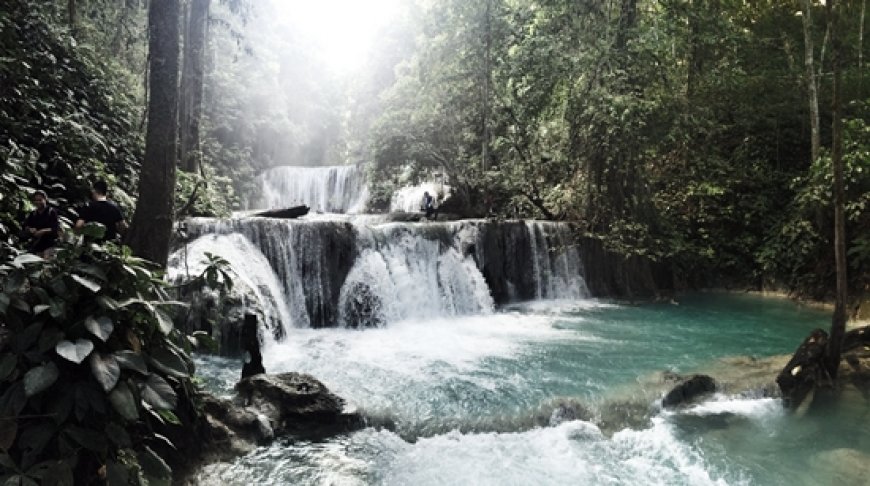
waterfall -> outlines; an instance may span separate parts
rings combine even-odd
[[[569,225],[548,222],[491,222],[479,220],[426,223],[375,223],[365,218],[322,220],[285,220],[265,218],[241,218],[225,220],[199,218],[188,221],[188,230],[196,244],[207,238],[209,251],[225,257],[239,274],[273,274],[278,283],[264,286],[280,294],[285,310],[278,314],[282,327],[319,327],[330,326],[367,327],[388,325],[401,320],[431,318],[492,312],[496,305],[517,301],[539,299],[575,299],[587,296],[580,255]],[[251,254],[262,256],[247,259],[235,254],[243,239],[251,246]]]
[[[337,213],[358,213],[363,211],[368,199],[368,192],[362,168],[352,165],[347,166],[313,167],[280,166],[267,170],[258,176],[257,181],[261,190],[259,196],[248,202],[249,209],[267,209],[284,208],[302,205],[310,206],[311,211]]]
[[[220,255],[228,262],[233,273],[233,289],[240,289],[242,304],[259,311],[259,317],[268,329],[282,329],[285,322],[291,322],[290,311],[280,282],[272,267],[260,250],[241,234],[210,234],[200,237],[184,248],[178,250],[171,255],[168,264],[168,279],[172,282],[181,282],[199,275],[206,269],[206,254]],[[240,321],[243,316],[236,316]],[[254,302],[246,301],[251,298]]]

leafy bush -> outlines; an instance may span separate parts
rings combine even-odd
[[[0,12],[0,144],[0,172],[4,181],[0,183],[3,197],[0,201],[0,220],[7,224],[21,217],[18,199],[28,198],[27,189],[44,189],[53,201],[63,208],[80,202],[87,197],[90,184],[96,179],[108,179],[116,199],[126,199],[126,194],[133,192],[138,176],[138,162],[144,149],[139,115],[142,109],[131,92],[137,91],[135,81],[116,63],[96,53],[92,47],[77,42],[66,29],[53,24],[43,4],[25,0],[7,0]]]
[[[170,310],[175,303],[168,300],[164,285],[152,264],[131,255],[128,248],[81,243],[62,247],[53,261],[26,254],[6,259],[0,267],[0,376],[0,463],[5,474],[0,477],[0,484],[84,484],[106,479],[111,484],[136,484],[145,481],[168,483],[172,472],[164,458],[174,445],[158,432],[180,421],[175,412],[182,406],[188,410],[194,390],[190,378],[194,368],[188,356],[189,344],[173,327]],[[97,236],[103,227],[88,224],[85,234]]]
[[[815,161],[805,175],[794,179],[792,185],[796,195],[780,224],[774,227],[757,256],[761,267],[798,294],[819,299],[831,297],[824,292],[831,292],[835,287],[833,240],[833,178],[830,155],[828,154]],[[847,120],[844,124],[844,177],[846,189],[846,225],[849,287],[852,291],[863,292],[870,290],[870,213],[867,209],[870,205],[870,127],[863,117]]]

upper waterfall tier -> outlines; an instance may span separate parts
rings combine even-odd
[[[324,167],[306,167],[284,166],[272,168],[264,172],[257,177],[260,190],[260,196],[249,201],[249,209],[265,209],[284,208],[302,205],[306,205],[316,212],[345,213],[358,213],[364,210],[368,197],[368,193],[363,170],[355,165]]]
[[[250,267],[258,261],[268,262],[269,269],[257,269],[258,279],[246,278],[257,285],[270,280],[261,275],[272,272],[281,287],[283,305],[273,306],[283,311],[277,317],[285,327],[377,326],[405,319],[426,318],[490,312],[497,304],[536,299],[582,298],[588,295],[580,255],[569,225],[535,221],[492,222],[476,220],[439,223],[403,223],[367,224],[363,218],[346,220],[282,220],[262,218],[228,220],[194,219],[187,224],[192,237],[214,241],[214,235],[233,235],[247,239],[262,257],[237,265],[235,255],[228,259],[236,272],[251,272]],[[222,254],[220,246],[192,244],[189,248],[208,247],[211,253]],[[234,252],[241,244],[226,247]]]

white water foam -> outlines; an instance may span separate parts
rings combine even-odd
[[[321,484],[328,478],[328,484],[360,484],[432,486],[467,484],[484,486],[585,484],[592,485],[656,485],[679,486],[742,484],[740,479],[711,476],[700,453],[689,445],[681,442],[662,423],[641,431],[623,431],[608,439],[591,423],[571,420],[556,427],[541,428],[518,433],[463,434],[457,431],[408,443],[390,431],[368,429],[355,433],[343,442],[318,446],[319,454],[305,454],[294,445],[273,446],[258,452],[256,462],[239,461],[235,464],[211,466],[199,479],[203,484],[242,484],[256,479],[259,484]]]
[[[346,325],[353,322],[355,328],[359,325],[356,321],[361,319],[370,321],[369,325],[397,322],[405,319],[489,313],[493,311],[494,303],[483,276],[470,256],[463,258],[455,248],[444,248],[439,242],[405,234],[396,239],[390,239],[374,248],[365,249],[357,259],[342,288],[339,303],[340,321]],[[358,316],[361,306],[366,316]]]
[[[717,394],[711,399],[698,404],[681,411],[682,414],[702,416],[729,414],[737,415],[761,422],[774,418],[780,418],[785,414],[781,399],[772,398],[743,398]]]

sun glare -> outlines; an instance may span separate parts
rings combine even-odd
[[[327,64],[338,72],[350,72],[361,66],[367,52],[373,45],[377,31],[395,16],[399,0],[273,0],[276,11],[282,18],[277,20],[284,21],[301,29],[303,33],[321,48]]]

